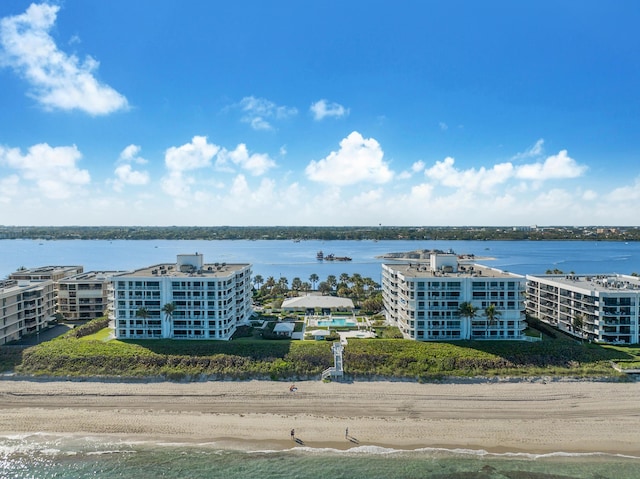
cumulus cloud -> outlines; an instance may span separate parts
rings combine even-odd
[[[12,199],[18,195],[19,187],[19,176],[14,174],[4,178],[0,178],[0,203],[9,203]]]
[[[573,178],[579,177],[586,171],[587,167],[583,165],[579,165],[575,160],[569,157],[566,150],[562,150],[556,155],[550,156],[543,162],[539,162],[531,164],[519,166],[516,170],[516,177],[522,179],[540,181],[552,179]]]
[[[7,149],[0,147],[0,163],[16,170],[21,179],[35,184],[42,195],[51,199],[63,199],[71,197],[78,193],[78,188],[88,184],[90,180],[89,171],[77,168],[76,163],[83,157],[76,146],[51,147],[47,143],[32,145],[24,156],[18,148]]]
[[[275,161],[270,158],[268,154],[249,154],[248,150],[245,144],[239,144],[235,150],[229,151],[223,148],[218,154],[216,160],[216,167],[224,170],[229,163],[234,164],[247,171],[254,176],[258,176],[262,175],[270,169],[276,166]]]
[[[401,172],[397,177],[399,179],[407,179],[411,178],[414,174],[419,173],[424,170],[425,166],[426,166],[424,162],[425,161],[420,160],[415,162],[414,162],[411,166],[410,170]]]
[[[321,121],[325,118],[330,117],[340,118],[349,114],[349,109],[347,109],[343,106],[337,103],[333,102],[329,102],[325,99],[321,99],[311,105],[310,110],[315,120]]]
[[[163,191],[174,198],[179,205],[185,206],[189,197],[191,197],[191,185],[196,183],[195,177],[186,173],[191,171],[203,168],[210,167],[213,158],[221,148],[214,144],[208,143],[207,138],[203,136],[194,136],[191,142],[179,147],[171,147],[165,151],[165,163],[168,173],[161,181]]]
[[[314,181],[340,186],[348,185],[362,182],[385,183],[391,180],[394,174],[383,160],[383,152],[378,142],[372,138],[366,139],[358,132],[354,131],[340,142],[340,150],[332,152],[325,158],[317,161],[311,161],[305,170],[307,177]]]
[[[511,163],[505,163],[497,164],[489,169],[482,167],[478,169],[472,168],[465,170],[460,170],[454,167],[455,161],[452,157],[447,157],[443,161],[439,161],[433,166],[425,170],[425,176],[430,179],[438,182],[445,186],[470,191],[488,192],[492,187],[508,180],[513,174],[513,167]]]
[[[491,193],[493,188],[497,185],[504,184],[511,180],[522,180],[521,184],[514,186],[521,191],[526,191],[530,185],[535,188],[537,184],[547,180],[578,178],[587,170],[587,166],[578,164],[575,160],[569,157],[566,150],[562,150],[556,155],[548,156],[545,160],[516,166],[509,162],[499,163],[490,167],[470,168],[465,170],[456,168],[454,158],[448,157],[425,170],[425,176],[435,182],[450,188],[462,189],[468,192]],[[518,158],[529,158],[533,156],[539,156],[542,152],[543,141],[539,140],[535,145],[524,153],[517,154]]]
[[[88,55],[83,62],[74,55],[69,55],[60,50],[49,33],[55,23],[60,6],[41,4],[31,4],[25,13],[0,20],[0,64],[11,67],[31,85],[30,95],[47,109],[80,110],[92,115],[104,115],[128,107],[125,97],[109,86],[101,83],[93,76],[100,63]]]
[[[112,182],[114,190],[121,191],[125,185],[140,186],[148,184],[150,179],[148,171],[134,170],[132,164],[146,164],[147,160],[138,156],[141,147],[133,144],[126,147],[121,153],[118,160],[118,164],[114,171],[115,178]]]
[[[635,179],[635,182],[631,185],[619,187],[614,189],[606,196],[607,200],[615,202],[627,203],[627,204],[631,203],[636,204],[640,199],[640,177]]]
[[[273,126],[270,122],[274,120],[282,120],[297,115],[297,109],[293,107],[279,106],[269,100],[262,98],[257,98],[252,96],[242,98],[239,104],[239,107],[243,113],[241,121],[250,124],[254,130],[273,130]]]

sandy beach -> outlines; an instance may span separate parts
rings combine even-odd
[[[494,452],[605,452],[640,456],[640,383],[618,383],[575,381],[422,384],[398,382],[323,383],[319,381],[296,383],[297,391],[290,392],[289,383],[262,381],[185,383],[134,383],[1,380],[0,385],[0,434],[46,433],[113,436],[128,439],[219,444],[224,447],[283,449],[293,446],[289,431],[295,429],[296,438],[308,446],[347,449],[358,444],[407,449],[430,447],[481,449]]]

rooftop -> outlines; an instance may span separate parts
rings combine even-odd
[[[126,271],[92,271],[81,273],[66,277],[60,280],[61,283],[66,282],[95,281],[109,281],[114,276],[120,274],[126,273]]]
[[[411,263],[407,264],[386,264],[384,265],[401,274],[407,278],[454,278],[458,277],[501,278],[506,279],[523,278],[522,276],[500,270],[477,264],[458,264],[457,270],[446,271],[448,269],[442,269],[432,270],[429,263]]]
[[[543,279],[550,280],[557,284],[582,288],[594,291],[604,292],[619,291],[640,291],[640,278],[633,276],[623,275],[615,274],[581,275],[527,275],[527,279]]]

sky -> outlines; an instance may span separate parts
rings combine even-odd
[[[25,1],[0,1],[0,225],[82,225],[421,226],[640,225],[640,3],[634,0],[437,1],[323,0],[249,0],[219,1],[195,0]]]

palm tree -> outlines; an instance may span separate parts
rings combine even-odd
[[[341,273],[339,279],[341,284],[347,285],[349,281],[350,276],[346,273]]]
[[[172,330],[171,325],[173,317],[173,314],[175,310],[175,303],[171,302],[164,305],[162,309],[165,315],[165,319],[169,324],[170,335],[171,337],[171,332]]]
[[[489,327],[494,326],[497,322],[497,318],[501,315],[500,311],[496,311],[496,304],[492,303],[486,307],[484,312],[487,320],[486,327],[485,336],[488,337],[488,331]]]
[[[303,283],[299,277],[295,277],[292,279],[291,288],[292,290],[296,291],[300,291],[302,288]]]
[[[272,289],[275,287],[276,283],[275,279],[273,276],[269,276],[266,281],[264,285],[269,291],[271,294]]]
[[[574,329],[574,333],[576,329],[580,331],[581,342],[583,339],[583,333],[584,319],[582,314],[580,313],[576,313],[572,321],[572,325]]]
[[[478,308],[474,306],[469,302],[464,302],[459,304],[459,316],[463,318],[468,318],[469,322],[469,326],[467,329],[470,333],[471,329],[471,324],[473,320],[476,316]]]
[[[149,312],[146,308],[142,307],[141,307],[136,311],[135,316],[143,319],[143,324],[144,334],[148,336],[147,325],[147,319],[149,316]]]
[[[337,284],[337,280],[335,275],[328,275],[326,281],[326,282],[330,287],[332,291],[336,286]]]
[[[315,288],[315,286],[318,281],[319,281],[319,277],[316,273],[312,273],[309,278],[309,280],[311,283],[313,287],[314,290]]]
[[[350,278],[350,282],[354,285],[357,286],[362,286],[363,282],[363,280],[362,276],[358,273],[354,273]]]
[[[257,290],[258,288],[259,290],[260,286],[264,283],[264,278],[260,275],[256,275],[253,279],[254,284]]]

